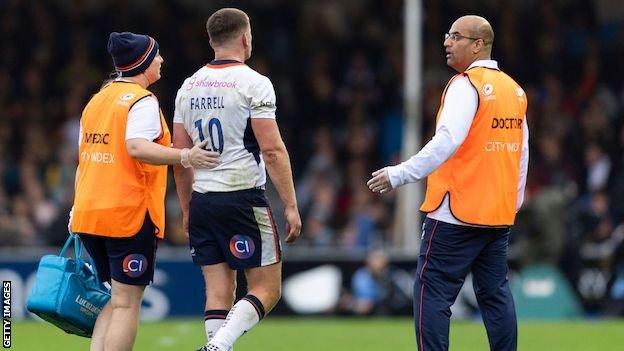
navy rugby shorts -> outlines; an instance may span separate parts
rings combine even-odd
[[[80,233],[80,237],[87,251],[93,259],[97,270],[100,281],[109,281],[110,283],[111,278],[118,282],[130,285],[148,285],[153,281],[155,260],[158,240],[155,233],[155,226],[147,213],[144,222],[140,230],[136,235],[126,238],[114,238],[84,234]]]
[[[201,266],[227,262],[231,269],[237,270],[270,265],[281,261],[281,248],[278,234],[269,205],[263,190],[259,189],[248,189],[239,191],[227,192],[211,192],[205,193],[193,192],[190,203],[189,220],[189,234],[191,255],[194,263]]]

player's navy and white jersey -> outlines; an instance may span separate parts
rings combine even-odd
[[[270,80],[242,63],[230,60],[218,60],[206,65],[185,80],[178,92],[175,103],[174,123],[183,123],[184,127],[194,144],[198,144],[205,139],[209,140],[206,149],[220,152],[220,164],[212,169],[195,169],[193,190],[201,193],[212,192],[226,192],[253,188],[263,186],[266,181],[265,165],[257,142],[251,127],[251,118],[266,118],[275,119],[276,101],[274,89]]]

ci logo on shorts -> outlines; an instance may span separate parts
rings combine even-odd
[[[255,250],[255,246],[253,241],[250,237],[243,235],[238,234],[232,237],[230,241],[229,247],[231,252],[236,258],[241,259],[246,259],[250,258],[253,254]]]
[[[142,275],[147,270],[148,266],[148,262],[145,256],[141,254],[130,254],[125,257],[122,264],[123,272],[128,276],[132,278],[136,278]]]

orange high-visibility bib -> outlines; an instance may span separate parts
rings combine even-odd
[[[474,67],[464,72],[478,93],[478,107],[467,137],[452,157],[427,177],[427,189],[425,199],[421,207],[422,212],[432,212],[440,206],[446,193],[450,195],[450,210],[457,219],[470,224],[488,226],[512,226],[515,219],[518,182],[523,133],[522,127],[527,107],[527,98],[522,88],[511,78],[500,70],[482,67]],[[445,99],[442,95],[442,105]]]
[[[141,228],[147,212],[155,225],[158,237],[163,239],[165,219],[164,201],[166,192],[167,166],[151,165],[137,161],[128,154],[125,139],[128,114],[133,104],[152,93],[135,83],[117,81],[109,84],[91,98],[83,112],[81,121],[82,131],[79,158],[78,175],[71,227],[73,232],[112,237],[127,237],[135,235]],[[161,111],[162,135],[154,142],[166,146],[171,146],[171,136]]]

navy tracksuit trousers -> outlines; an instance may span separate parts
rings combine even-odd
[[[510,232],[509,228],[483,228],[455,225],[426,218],[424,225],[414,289],[414,313],[417,344],[420,351],[440,351],[449,349],[449,329],[451,312],[450,307],[454,302],[468,273],[473,272],[473,285],[486,329],[491,350],[500,351],[512,351],[517,349],[517,324],[514,304],[507,277],[507,253]]]

